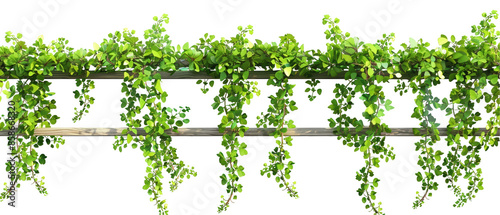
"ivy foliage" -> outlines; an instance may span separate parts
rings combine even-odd
[[[226,185],[226,190],[228,197],[221,196],[221,203],[218,208],[218,212],[226,211],[232,201],[237,199],[237,193],[242,192],[243,185],[238,182],[241,177],[245,176],[244,167],[238,163],[238,157],[248,154],[246,147],[246,143],[239,141],[248,129],[247,124],[247,115],[243,110],[243,105],[249,105],[254,95],[259,95],[260,91],[256,88],[257,82],[253,82],[248,80],[249,73],[255,70],[255,66],[248,63],[248,58],[252,56],[251,52],[246,53],[249,41],[246,37],[247,33],[252,34],[253,32],[252,26],[247,26],[246,28],[238,27],[239,32],[236,36],[229,39],[222,38],[219,40],[214,40],[215,36],[206,34],[195,47],[194,55],[189,51],[183,55],[192,56],[187,60],[191,60],[189,66],[194,65],[195,69],[203,68],[203,70],[209,70],[207,67],[213,68],[223,85],[213,100],[212,108],[217,111],[218,115],[222,115],[221,121],[218,126],[219,132],[223,133],[222,140],[222,144],[227,151],[218,153],[219,163],[225,167],[226,173],[223,173],[220,177],[222,185]],[[209,60],[207,61],[196,62],[197,59],[204,60],[196,56],[207,56]],[[209,90],[205,88],[201,91],[205,94]],[[202,52],[204,55],[197,55]],[[212,81],[209,85],[213,86]]]
[[[328,26],[327,37],[332,43],[327,44],[328,50],[338,53],[343,57],[334,59],[334,64],[347,62],[346,68],[348,71],[345,75],[345,79],[349,80],[347,84],[337,83],[333,91],[335,96],[329,107],[338,118],[329,118],[330,127],[339,134],[338,139],[342,139],[344,144],[362,153],[366,163],[356,174],[356,180],[360,181],[360,186],[357,190],[359,196],[361,196],[366,208],[376,214],[382,214],[381,202],[376,203],[376,189],[380,180],[374,176],[374,168],[379,167],[381,161],[388,161],[395,158],[392,147],[385,143],[385,137],[379,137],[382,132],[391,132],[387,125],[381,121],[386,111],[392,110],[391,101],[385,98],[381,83],[387,83],[390,77],[381,75],[382,70],[387,68],[391,60],[389,55],[392,51],[391,42],[393,35],[385,36],[375,44],[364,43],[355,38],[350,37],[349,33],[343,33],[338,26],[339,19],[332,20],[329,16],[325,16],[322,23]],[[364,119],[359,119],[346,114],[353,106],[353,99],[359,94],[366,108],[362,115]],[[349,132],[351,126],[355,128],[355,135]],[[362,131],[368,122],[366,133],[356,133]]]
[[[193,169],[178,158],[176,149],[171,144],[172,138],[166,131],[178,132],[178,128],[188,123],[187,115],[189,107],[166,107],[168,93],[162,89],[162,72],[192,71],[218,78],[222,84],[214,97],[212,107],[222,117],[218,126],[225,150],[216,155],[225,170],[220,176],[221,182],[226,188],[226,196],[223,195],[217,211],[224,212],[244,189],[239,179],[245,175],[245,169],[237,160],[247,154],[247,145],[241,140],[249,128],[243,107],[250,104],[254,96],[261,95],[256,83],[248,79],[258,70],[274,71],[266,84],[275,87],[276,93],[269,96],[269,108],[259,116],[257,126],[275,128],[271,134],[276,140],[276,146],[269,154],[269,161],[259,173],[273,179],[290,197],[299,198],[294,182],[290,182],[294,164],[288,151],[293,139],[285,134],[295,125],[289,114],[298,108],[292,97],[295,85],[288,80],[294,76],[306,77],[308,99],[312,101],[323,93],[319,86],[320,81],[310,77],[316,74],[326,74],[332,77],[344,76],[345,82],[336,83],[329,108],[333,115],[327,122],[342,143],[361,153],[365,162],[354,175],[360,186],[357,191],[366,209],[375,214],[384,214],[376,190],[380,181],[375,172],[382,162],[396,159],[392,148],[380,134],[392,132],[383,120],[385,115],[394,108],[390,99],[385,97],[383,85],[396,78],[398,83],[394,90],[402,95],[412,92],[415,96],[415,106],[411,117],[419,122],[420,128],[413,131],[421,139],[415,143],[415,150],[419,152],[418,165],[422,168],[416,174],[416,179],[420,184],[413,207],[420,208],[439,187],[437,177],[443,177],[448,188],[456,195],[455,207],[460,207],[472,200],[483,185],[480,153],[498,145],[499,138],[495,137],[500,124],[500,93],[499,84],[500,62],[498,38],[500,34],[492,20],[499,18],[496,10],[484,15],[479,24],[472,26],[473,35],[460,37],[441,35],[438,39],[439,47],[432,49],[427,41],[411,39],[397,48],[392,47],[395,34],[385,34],[375,43],[366,43],[340,29],[338,20],[326,15],[322,21],[327,27],[324,33],[327,40],[326,51],[305,49],[291,34],[282,35],[279,42],[266,43],[256,38],[254,43],[246,37],[253,34],[253,26],[239,27],[235,37],[215,39],[214,35],[205,34],[196,45],[173,45],[163,25],[169,22],[168,16],[154,17],[154,25],[144,32],[143,41],[135,35],[135,31],[126,29],[109,34],[100,44],[94,42],[93,49],[75,49],[68,46],[68,40],[61,38],[46,45],[40,36],[31,46],[22,41],[22,35],[7,32],[5,40],[11,46],[0,46],[0,87],[7,98],[14,102],[15,116],[8,116],[0,125],[0,130],[17,129],[14,151],[18,171],[15,181],[32,181],[40,193],[47,194],[39,168],[48,158],[37,149],[45,144],[57,148],[64,143],[64,138],[52,136],[48,137],[34,135],[35,128],[50,127],[60,118],[50,112],[57,107],[50,88],[51,82],[45,79],[56,71],[75,76],[77,89],[73,93],[81,108],[75,108],[74,122],[78,121],[89,111],[95,99],[88,94],[95,86],[89,74],[123,71],[121,108],[125,111],[120,116],[127,127],[120,136],[115,137],[113,148],[120,151],[129,146],[141,149],[147,165],[143,188],[150,195],[160,214],[167,214],[167,202],[162,200],[164,172],[168,173],[170,191],[174,191],[184,180],[198,175]],[[456,84],[447,97],[438,98],[433,95],[433,89],[446,79]],[[434,149],[441,139],[438,128],[441,124],[447,126],[446,150]],[[478,124],[483,118],[478,109],[481,104],[489,115],[484,132],[478,132]],[[203,85],[201,91],[206,94],[215,85],[215,80],[203,79],[195,83]],[[364,106],[360,117],[354,117],[350,112],[357,98]],[[438,122],[434,115],[436,111],[444,111],[450,118],[446,124]],[[2,200],[8,198],[9,189],[7,185],[0,196]],[[462,179],[467,183],[466,189],[458,185]],[[5,79],[17,80],[13,85]],[[6,162],[8,171],[12,164]]]
[[[294,120],[286,120],[286,116],[293,111],[297,110],[296,102],[290,99],[293,94],[293,89],[295,85],[289,83],[288,76],[292,75],[292,70],[301,72],[308,65],[307,62],[311,59],[311,55],[305,52],[303,46],[299,44],[290,33],[280,37],[280,43],[277,48],[272,49],[271,60],[275,67],[281,69],[268,79],[267,85],[276,86],[278,90],[275,95],[268,96],[271,104],[269,107],[266,114],[262,113],[262,116],[258,117],[257,127],[274,127],[275,131],[270,134],[279,139],[276,140],[277,145],[272,152],[269,153],[269,164],[265,163],[260,175],[265,175],[269,178],[273,175],[277,183],[279,183],[279,187],[284,189],[291,197],[298,198],[298,192],[296,191],[295,182],[291,183],[287,181],[291,178],[290,174],[293,168],[294,162],[290,161],[284,161],[291,158],[289,151],[285,150],[285,145],[292,146],[292,140],[291,136],[285,137],[288,128],[295,128]],[[256,47],[266,53],[266,49],[265,45],[260,45]]]
[[[138,37],[134,36],[135,32],[126,29],[122,32],[116,32],[112,34],[99,45],[99,49],[106,53],[101,56],[96,67],[112,67],[116,70],[123,69],[131,69],[131,73],[125,72],[121,91],[126,95],[121,100],[121,106],[126,112],[121,114],[121,119],[128,127],[122,131],[123,136],[117,137],[113,147],[120,152],[130,144],[133,149],[138,147],[143,153],[147,166],[143,189],[148,192],[158,209],[160,214],[168,214],[166,200],[160,200],[163,190],[162,182],[164,170],[168,173],[171,179],[169,183],[171,191],[175,191],[185,178],[189,178],[197,175],[193,168],[187,165],[177,157],[176,149],[171,145],[172,137],[165,133],[166,129],[177,133],[178,128],[189,122],[185,115],[191,109],[187,107],[181,107],[177,108],[163,107],[168,95],[161,87],[161,75],[156,71],[159,67],[162,71],[174,70],[175,48],[171,44],[170,36],[163,34],[166,30],[162,25],[169,22],[168,15],[164,15],[160,18],[154,17],[155,24],[149,29],[144,32],[145,42],[139,41]],[[145,135],[139,134],[137,129],[144,127]]]
[[[404,50],[397,52],[401,59],[415,59],[399,65],[403,72],[417,70],[418,74],[412,77],[408,83],[400,82],[395,90],[403,94],[410,90],[417,95],[414,111],[411,117],[419,120],[423,131],[415,130],[414,134],[423,136],[421,140],[415,143],[416,149],[420,154],[417,164],[422,167],[422,171],[415,174],[416,178],[421,184],[423,194],[417,193],[416,201],[412,204],[414,208],[421,207],[426,199],[432,196],[432,191],[438,189],[437,176],[443,177],[447,185],[453,192],[457,198],[453,206],[460,207],[475,197],[475,193],[483,189],[483,183],[482,172],[479,166],[481,160],[480,152],[492,146],[498,146],[499,138],[494,136],[498,128],[498,85],[499,62],[497,41],[500,32],[496,31],[491,19],[498,19],[498,12],[494,11],[490,14],[483,13],[483,19],[478,26],[472,26],[472,37],[463,36],[459,41],[453,34],[450,38],[443,34],[438,40],[440,48],[432,50],[427,49],[429,45],[421,40],[403,46]],[[447,126],[448,134],[445,140],[450,150],[443,159],[444,152],[432,148],[440,139],[438,128],[440,124],[432,114],[433,109],[444,111],[450,118]],[[451,90],[448,98],[437,98],[433,96],[431,87],[439,85],[444,78],[455,82],[455,87]],[[479,133],[475,124],[482,119],[480,112],[474,107],[483,100],[486,104],[486,113],[495,113],[488,119],[485,132]],[[468,181],[466,192],[457,183],[460,177]],[[487,85],[491,87],[491,94],[484,90]]]

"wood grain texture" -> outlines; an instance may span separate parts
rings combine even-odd
[[[121,136],[125,134],[121,134],[125,128],[39,128],[35,130],[35,135],[42,136]],[[222,136],[218,128],[179,128],[178,132],[166,131],[166,133],[172,136]],[[294,128],[289,130],[284,134],[287,136],[338,136],[338,134],[334,134],[332,129],[328,128]],[[418,135],[414,135],[413,128],[391,128],[392,133],[382,133],[381,136],[420,136]],[[269,136],[276,129],[272,128],[250,128],[245,134],[245,136]],[[353,127],[349,131],[350,134],[364,134],[368,129],[366,128],[357,133]],[[446,136],[447,132],[447,128],[439,128],[440,136]],[[137,129],[139,135],[146,135],[144,129],[141,128]],[[486,131],[483,127],[476,132],[476,135],[480,135],[480,133]],[[0,136],[8,136],[7,131],[0,131]],[[230,132],[230,129],[226,129],[226,132]],[[452,131],[452,135],[457,133]],[[131,131],[130,135],[134,135]],[[500,134],[496,134],[496,136],[500,136]],[[425,131],[419,130],[423,133]]]

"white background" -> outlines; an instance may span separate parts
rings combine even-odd
[[[171,22],[165,27],[174,44],[195,43],[206,33],[228,38],[237,34],[237,26],[253,25],[255,32],[249,39],[260,39],[266,42],[279,41],[279,36],[290,32],[308,49],[326,49],[322,17],[326,14],[339,18],[342,29],[369,42],[374,42],[384,33],[394,32],[396,36],[395,48],[410,37],[430,42],[432,47],[436,47],[439,34],[470,35],[470,26],[479,23],[482,13],[500,8],[500,2],[476,0],[462,4],[458,2],[397,0],[383,1],[274,1],[250,0],[126,1],[70,1],[43,0],[39,1],[1,1],[0,32],[23,33],[29,45],[41,34],[47,42],[62,37],[69,39],[71,47],[91,49],[94,42],[100,43],[111,32],[125,28],[137,30],[139,36],[153,24],[152,16],[168,13]],[[140,150],[127,149],[121,153],[112,149],[113,137],[66,137],[66,144],[57,150],[45,147],[38,150],[48,156],[47,164],[40,168],[50,195],[42,197],[30,183],[22,183],[15,209],[10,208],[5,201],[0,204],[0,214],[30,214],[40,212],[44,214],[157,214],[155,207],[142,187],[146,166]],[[296,163],[291,180],[296,181],[300,199],[293,199],[279,189],[275,180],[260,176],[260,171],[275,143],[271,137],[245,137],[244,141],[249,145],[249,155],[242,157],[240,161],[245,167],[246,176],[242,178],[243,192],[224,214],[368,214],[355,190],[360,186],[355,179],[355,172],[364,165],[361,153],[356,153],[333,137],[296,137],[290,150],[292,158]],[[419,138],[405,137],[390,137],[386,142],[395,147],[396,160],[381,164],[381,168],[375,170],[376,176],[381,179],[377,201],[382,201],[386,214],[469,214],[477,212],[481,214],[497,214],[500,175],[497,165],[500,161],[500,149],[494,148],[481,155],[485,190],[479,192],[475,199],[460,209],[452,208],[455,198],[442,179],[438,179],[439,189],[422,208],[415,210],[411,208],[416,192],[420,187],[413,174],[419,170],[415,160],[414,143]],[[218,177],[223,171],[215,154],[224,149],[220,144],[221,137],[175,137],[173,145],[177,147],[180,158],[197,169],[198,177],[185,181],[174,194],[165,189],[163,197],[167,198],[170,214],[176,215],[193,214],[215,214],[222,195],[226,192]],[[96,89],[91,93],[97,100],[82,121],[72,124],[73,109],[77,104],[72,92],[76,88],[73,80],[57,80],[51,85],[58,106],[55,113],[61,117],[56,127],[124,127],[119,118],[121,93],[120,80],[96,81]],[[189,127],[215,127],[221,119],[210,106],[219,84],[206,95],[202,94],[195,80],[164,80],[163,87],[170,93],[166,103],[172,107],[182,105],[191,107]],[[327,119],[333,117],[328,107],[335,81],[322,81],[323,95],[313,102],[308,102],[303,80],[297,80],[294,97],[300,109],[289,115],[299,127],[328,127]],[[414,127],[419,123],[410,117],[414,98],[410,93],[402,97],[394,93],[393,84],[387,84],[384,89],[396,108],[381,120],[391,127]],[[265,82],[260,82],[261,96],[254,99],[246,110],[250,117],[249,126],[254,128],[257,115],[266,110],[269,102],[267,96],[275,92],[273,88],[265,86]],[[1,169],[5,169],[3,160],[7,159],[6,138],[2,138],[0,150]],[[445,84],[434,91],[436,95],[446,96],[452,85]],[[440,111],[434,115],[446,125],[447,117]],[[358,116],[364,109],[359,101],[353,113]],[[7,105],[5,98],[0,104],[0,113],[5,114]],[[0,182],[7,182],[7,174],[0,170]],[[444,142],[439,142],[438,148],[443,148]]]

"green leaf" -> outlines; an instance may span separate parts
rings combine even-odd
[[[249,71],[245,71],[243,74],[243,78],[244,80],[248,79],[249,75]]]
[[[39,86],[34,84],[29,85],[32,87],[32,93],[35,93],[39,88]]]
[[[441,155],[445,154],[441,151],[439,150],[437,150],[435,154],[435,157],[436,161],[440,161],[441,159]]]
[[[33,161],[34,161],[37,159],[33,157],[34,156],[28,155],[25,159],[25,161],[28,166],[32,166],[33,165]]]
[[[347,63],[352,63],[353,61],[351,56],[346,54],[343,54],[342,57]]]
[[[367,151],[368,147],[369,146],[361,146],[360,149],[361,152],[363,152]]]
[[[162,53],[158,51],[152,50],[153,55],[158,58],[161,58],[162,57]]]
[[[472,90],[469,90],[470,99],[473,100],[475,100],[479,98],[480,97],[475,91],[471,89]]]
[[[95,51],[99,50],[100,46],[96,43],[94,41],[93,46],[94,50],[97,50]]]
[[[386,110],[389,111],[393,109],[395,108],[392,106],[391,107],[392,101],[390,100],[386,100],[385,104],[384,105]]]
[[[462,156],[466,156],[468,152],[468,148],[467,147],[463,147],[463,149],[461,153]]]
[[[164,92],[163,91],[161,87],[161,81],[159,80],[157,80],[155,85],[155,89],[160,93]]]
[[[417,47],[417,42],[412,38],[409,39],[410,43],[410,48],[414,48]]]
[[[222,81],[226,79],[227,78],[227,74],[225,72],[221,72],[220,75],[220,80]]]
[[[448,39],[444,37],[440,37],[439,39],[438,37],[438,42],[440,46],[441,46],[449,41],[448,40]]]
[[[241,153],[239,154],[243,156],[248,154],[248,151],[245,149],[244,148],[240,148],[239,151]]]
[[[364,146],[369,147],[371,145],[371,141],[370,140],[366,140],[364,143]]]
[[[189,42],[186,42],[183,46],[183,50],[188,50],[189,48]]]
[[[372,105],[371,105],[367,107],[365,111],[366,112],[371,115],[375,113],[374,109],[373,109]]]
[[[284,67],[284,72],[287,77],[290,76],[292,69],[292,67],[286,67],[285,69]]]
[[[488,78],[492,84],[497,84],[498,82],[498,75],[490,75],[486,78]]]
[[[374,70],[372,68],[368,68],[368,76],[370,76],[370,77],[374,75]]]
[[[144,108],[145,102],[141,97],[140,100],[140,107],[142,110],[143,106]]]
[[[127,143],[130,143],[132,140],[132,136],[129,134],[127,134]]]
[[[181,126],[184,124],[183,122],[179,120],[178,122],[177,120],[175,124],[180,127]]]
[[[457,133],[455,136],[454,140],[455,142],[459,142],[460,138],[460,134]]]
[[[283,73],[280,69],[280,71],[278,71],[275,73],[275,77],[279,80],[282,80],[284,76],[283,77]]]
[[[413,134],[416,135],[420,135],[420,130],[417,128],[413,128],[412,131],[413,129]]]

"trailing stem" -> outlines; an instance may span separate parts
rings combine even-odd
[[[286,78],[282,80],[274,78],[268,81],[268,85],[273,85],[279,88],[276,94],[270,96],[271,105],[266,114],[262,113],[258,118],[259,122],[257,123],[257,127],[262,127],[266,128],[269,126],[276,128],[273,134],[276,139],[277,147],[271,152],[269,152],[269,164],[265,162],[264,167],[261,171],[261,175],[265,175],[269,178],[274,175],[277,183],[279,183],[279,187],[284,189],[291,197],[297,198],[299,197],[295,187],[295,182],[291,183],[287,181],[290,177],[291,170],[293,169],[294,162],[292,161],[285,162],[286,159],[290,159],[289,153],[285,148],[285,144],[292,146],[292,137],[284,137],[288,127],[289,128],[296,128],[292,120],[286,120],[286,117],[289,112],[297,109],[294,101],[289,99],[288,97],[293,95],[293,85],[288,84],[288,79]]]

